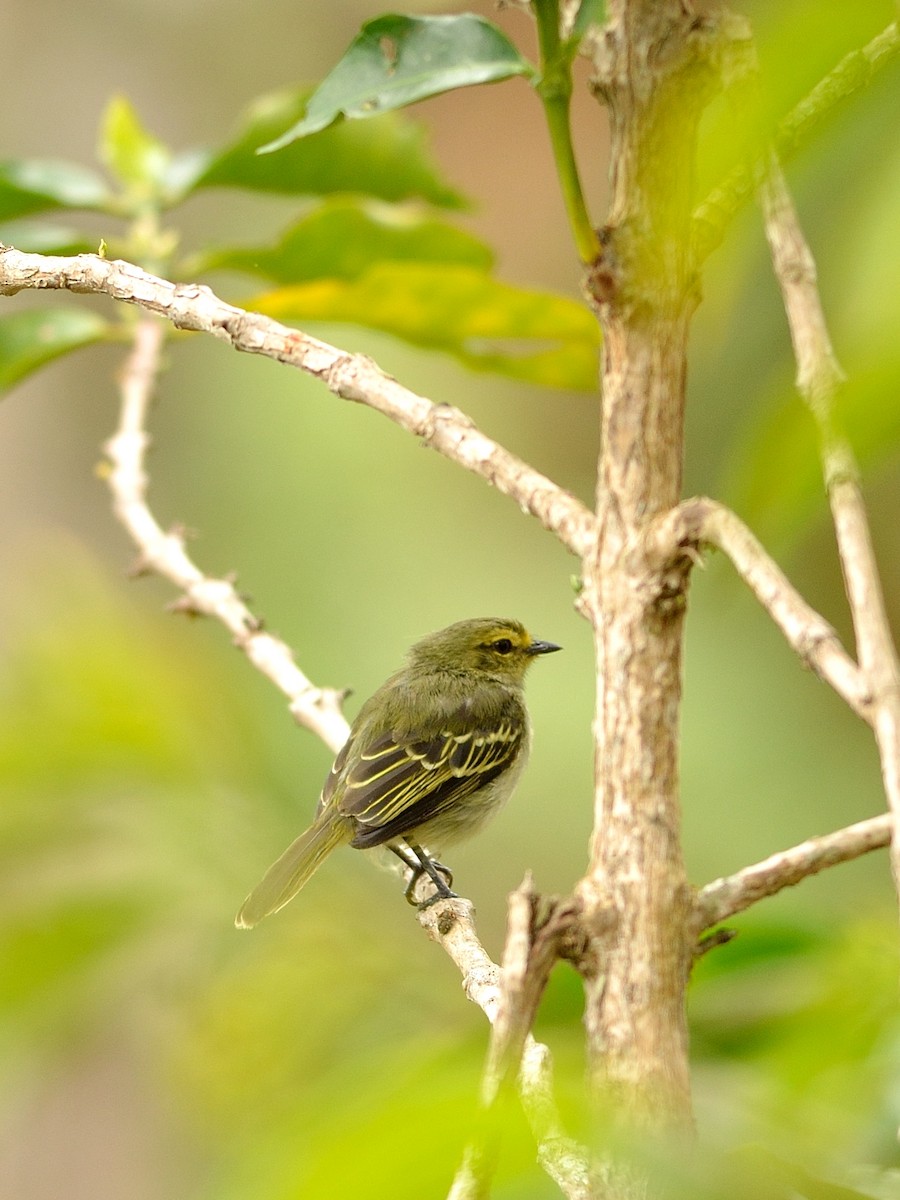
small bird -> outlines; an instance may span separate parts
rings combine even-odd
[[[452,874],[434,858],[447,845],[474,834],[508,799],[527,760],[531,734],[523,690],[525,673],[535,657],[562,649],[554,643],[534,639],[518,621],[488,618],[461,621],[419,640],[409,651],[407,665],[378,689],[362,707],[324,785],[313,824],[290,845],[247,898],[234,921],[238,928],[250,928],[291,901],[333,849],[344,843],[360,850],[386,846],[413,874],[405,894],[412,904],[415,886],[424,873],[435,883],[435,898],[451,896]]]

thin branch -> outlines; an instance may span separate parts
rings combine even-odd
[[[552,1060],[549,1048],[532,1037],[530,1032],[551,972],[571,932],[576,929],[580,913],[574,900],[543,900],[533,891],[530,876],[510,898],[508,933],[503,961],[501,1002],[482,1079],[481,1103],[489,1112],[518,1081],[523,1106],[538,1147],[538,1161],[568,1200],[591,1200],[596,1194],[588,1152],[564,1132],[552,1092]]]
[[[816,264],[803,232],[780,165],[773,154],[760,191],[765,218],[766,234],[769,243],[776,279],[781,290],[797,366],[797,387],[825,437],[831,437],[834,399],[845,378],[833,350],[819,294]],[[842,461],[838,468],[842,474],[850,464]]]
[[[728,876],[713,881],[700,890],[697,898],[698,932],[727,919],[756,903],[827,868],[849,861],[890,844],[893,819],[890,814],[884,814],[819,837],[815,837]]]
[[[833,109],[869,85],[879,72],[900,56],[900,26],[894,21],[862,47],[848,52],[828,74],[820,80],[777,126],[774,142],[776,152],[783,162],[809,140],[818,125]]]
[[[833,628],[804,600],[746,526],[731,510],[709,499],[702,497],[687,500],[650,525],[646,539],[647,551],[664,566],[703,544],[714,545],[729,557],[735,569],[766,610],[802,661],[833,687],[858,715],[873,724],[876,717],[869,681],[842,646]],[[763,899],[824,869],[850,860],[890,843],[893,816],[886,814],[805,842],[705,886],[697,896],[698,933]]]
[[[646,536],[647,551],[664,567],[703,544],[709,544],[721,550],[781,631],[791,647],[805,664],[830,685],[861,718],[872,721],[871,696],[866,678],[843,647],[833,627],[804,600],[745,524],[728,508],[704,496],[685,501],[649,525]]]
[[[818,427],[825,480],[835,528],[837,544],[856,637],[859,665],[872,696],[871,722],[877,743],[887,799],[896,822],[892,847],[892,866],[897,890],[900,895],[900,666],[889,623],[853,451],[840,429],[834,403],[843,378],[832,347],[818,289],[815,262],[805,238],[780,165],[773,154],[761,196],[775,274],[782,293],[797,364],[797,386]]]
[[[863,47],[850,52],[778,123],[771,140],[780,158],[785,161],[806,144],[827,115],[870,83],[876,75],[900,55],[900,27],[895,21]],[[720,243],[731,220],[753,195],[765,170],[766,154],[760,153],[754,162],[737,166],[713,189],[695,211],[693,223],[697,262],[709,255]],[[755,70],[755,61],[748,69]]]
[[[449,1200],[481,1200],[489,1194],[499,1150],[505,1106],[520,1075],[523,1056],[538,1007],[563,942],[577,914],[571,902],[542,902],[534,893],[530,877],[510,896],[507,933],[500,978],[500,997],[481,1082],[478,1135],[467,1151]],[[550,1143],[546,1123],[548,1106],[553,1109],[552,1093],[544,1088],[539,1113],[543,1125],[534,1133],[542,1151],[541,1160],[566,1197],[577,1198],[591,1196],[590,1172],[586,1153],[562,1134],[557,1116],[551,1116],[550,1127],[556,1136]],[[567,1147],[565,1163],[558,1161],[563,1144]],[[526,1103],[526,1114],[531,1120],[533,1107]]]
[[[66,289],[78,292],[104,294],[162,316],[177,328],[209,333],[230,343],[234,349],[275,359],[317,377],[338,396],[372,407],[448,458],[490,482],[535,517],[573,553],[582,556],[594,538],[594,515],[576,498],[481,432],[467,416],[451,405],[435,403],[403,387],[363,355],[350,354],[268,318],[225,303],[207,287],[193,284],[178,285],[151,275],[132,264],[91,255],[61,257],[26,254],[9,247],[0,247],[0,294],[12,295],[23,289]]]
[[[428,934],[443,947],[460,970],[466,995],[484,1011],[492,1025],[492,1036],[482,1084],[481,1102],[484,1121],[480,1137],[467,1148],[464,1160],[454,1180],[448,1200],[474,1200],[485,1195],[495,1151],[496,1101],[517,1077],[522,1105],[537,1145],[539,1163],[569,1200],[590,1200],[594,1197],[588,1153],[564,1132],[553,1095],[552,1058],[549,1048],[532,1037],[528,1030],[571,914],[561,905],[554,909],[537,940],[537,960],[532,957],[530,932],[523,930],[526,919],[530,930],[533,911],[531,897],[520,888],[510,899],[510,921],[503,970],[488,957],[475,932],[473,907],[467,899],[444,900],[419,911],[419,921]],[[528,961],[522,969],[523,945]]]
[[[144,462],[150,439],[145,426],[147,411],[156,385],[165,335],[165,325],[150,316],[141,316],[135,326],[133,347],[120,377],[121,409],[118,429],[104,447],[111,467],[105,476],[112,494],[114,513],[139,548],[135,573],[154,572],[171,581],[182,593],[174,608],[191,614],[215,617],[229,630],[235,643],[267,678],[288,698],[291,713],[299,724],[311,730],[336,752],[347,738],[348,726],[340,707],[343,694],[333,689],[316,689],[296,664],[286,643],[261,629],[259,620],[253,615],[238,594],[231,580],[206,576],[187,555],[183,534],[177,530],[166,532],[159,525],[146,503],[147,481]]]

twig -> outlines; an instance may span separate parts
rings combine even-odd
[[[697,898],[698,932],[727,919],[762,899],[773,895],[824,869],[849,861],[890,844],[893,819],[890,814],[884,814],[819,837],[815,837],[728,876],[713,881],[700,890]]]
[[[803,662],[833,687],[852,709],[867,722],[872,720],[871,697],[867,680],[842,645],[833,627],[804,600],[745,524],[728,508],[708,498],[698,497],[686,501],[657,519],[647,528],[646,541],[648,552],[664,566],[703,544],[713,545],[725,554]]]
[[[843,377],[832,347],[817,285],[815,262],[805,238],[780,166],[773,154],[761,196],[775,274],[782,293],[797,364],[797,386],[816,423],[819,434],[824,475],[835,528],[837,544],[856,637],[858,662],[872,697],[870,719],[877,743],[887,799],[895,820],[892,861],[895,884],[900,895],[900,665],[890,629],[855,459],[850,445],[839,429],[834,402]]]
[[[166,327],[153,317],[141,316],[135,326],[133,347],[119,379],[122,401],[118,430],[104,447],[111,467],[105,475],[113,497],[113,511],[137,545],[139,554],[134,573],[153,571],[174,583],[182,595],[173,608],[192,614],[216,617],[231,633],[235,643],[251,661],[288,698],[290,711],[298,723],[314,732],[335,752],[346,740],[348,726],[340,707],[343,694],[335,690],[315,688],[294,661],[290,650],[283,641],[261,630],[259,621],[240,598],[230,580],[205,576],[187,555],[183,534],[176,530],[165,532],[157,523],[146,502],[147,480],[144,463],[149,440],[144,423],[159,372]]]
[[[900,54],[900,27],[894,21],[862,48],[851,51],[778,123],[771,140],[780,158],[785,161],[808,141],[827,114],[871,82],[874,77]],[[766,154],[760,153],[754,162],[737,166],[714,188],[696,210],[693,219],[695,249],[698,262],[710,254],[720,243],[731,220],[753,195],[765,170]]]
[[[569,1200],[591,1200],[594,1194],[588,1153],[564,1132],[553,1095],[551,1054],[548,1047],[534,1039],[528,1030],[564,933],[571,921],[571,912],[563,903],[549,910],[541,930],[532,939],[533,897],[526,885],[511,896],[509,930],[502,971],[487,955],[475,932],[473,907],[467,900],[445,900],[420,911],[419,921],[431,937],[439,942],[459,968],[468,998],[480,1006],[492,1024],[492,1035],[482,1083],[481,1099],[483,1123],[481,1135],[467,1148],[448,1200],[472,1200],[484,1196],[493,1167],[496,1131],[496,1102],[518,1076],[520,1099],[537,1145],[539,1163]]]
[[[467,416],[450,405],[435,403],[403,387],[364,356],[350,354],[268,318],[225,303],[207,287],[192,284],[178,285],[151,275],[132,264],[91,255],[61,257],[26,254],[9,247],[0,247],[0,294],[12,295],[23,289],[59,289],[104,294],[162,316],[177,328],[210,333],[230,343],[237,350],[269,357],[305,371],[324,382],[336,395],[374,408],[448,458],[485,479],[535,517],[573,553],[581,556],[593,539],[594,516],[579,500],[481,432]]]
[[[900,26],[894,21],[862,47],[848,52],[828,74],[820,80],[777,126],[773,148],[783,162],[809,139],[815,128],[835,107],[869,85],[877,74],[900,55]]]

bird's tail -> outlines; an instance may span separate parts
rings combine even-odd
[[[268,870],[261,881],[245,900],[235,919],[236,928],[248,929],[253,927],[266,916],[277,911],[289,902],[306,883],[323,861],[338,845],[351,842],[354,832],[353,822],[333,809],[325,809],[316,819],[312,826],[297,838]]]

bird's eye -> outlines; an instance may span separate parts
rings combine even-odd
[[[508,655],[513,649],[513,644],[511,640],[507,638],[501,638],[493,643],[491,648],[501,655]]]

